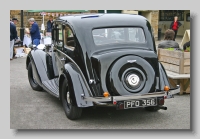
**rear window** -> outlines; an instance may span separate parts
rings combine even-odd
[[[122,27],[118,28],[108,28],[94,29],[92,32],[93,37],[95,45],[103,45],[117,43],[145,43],[145,37],[143,29],[138,27]]]

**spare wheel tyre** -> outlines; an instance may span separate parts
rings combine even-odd
[[[107,74],[107,87],[110,89],[108,90],[114,94],[112,95],[130,95],[138,93],[139,94],[145,94],[150,92],[155,89],[155,72],[151,65],[144,59],[138,56],[125,56],[115,61],[110,68],[110,69]]]

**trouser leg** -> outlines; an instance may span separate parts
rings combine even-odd
[[[174,40],[175,41],[177,34],[177,30],[174,30],[175,33],[173,41]]]
[[[40,44],[40,40],[38,39],[34,39],[33,41],[33,45],[39,46],[38,45]]]
[[[14,58],[13,57],[13,50],[14,44],[14,40],[10,41],[10,59]]]
[[[15,55],[15,50],[13,45],[13,57],[15,57],[16,53]]]

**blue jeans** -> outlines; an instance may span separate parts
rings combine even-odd
[[[40,39],[34,39],[33,41],[33,45],[34,45],[38,46],[40,43]]]

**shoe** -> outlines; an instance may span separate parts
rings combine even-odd
[[[17,59],[17,57],[13,57],[13,59]]]
[[[12,60],[14,59],[9,59]]]

